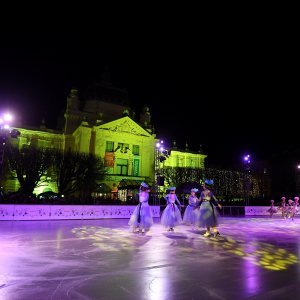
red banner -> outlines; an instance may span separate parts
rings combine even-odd
[[[106,151],[104,160],[105,162],[105,166],[108,167],[114,167],[115,160],[115,156],[113,152],[107,152]]]

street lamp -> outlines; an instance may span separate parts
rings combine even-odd
[[[245,163],[250,163],[251,162],[250,157],[250,155],[248,154],[244,156],[244,159]]]
[[[8,114],[10,113],[5,113],[2,115],[0,115],[0,166],[2,166],[4,155],[4,147],[6,142],[6,138],[7,136],[10,132],[10,124],[12,120],[12,115]]]
[[[249,203],[249,198],[251,183],[251,158],[250,154],[245,154],[243,158],[244,164],[244,169],[246,172],[245,192],[245,203],[248,207]]]
[[[295,193],[298,194],[300,190],[300,164],[297,164],[295,172]]]
[[[13,116],[9,113],[2,113],[4,114],[0,114],[0,184],[2,180],[3,167],[4,157],[5,146],[7,138],[10,136],[13,138],[17,138],[20,134],[19,130],[13,129],[11,128],[11,124],[13,120]]]
[[[164,186],[164,177],[161,172],[161,163],[162,163],[166,160],[169,155],[168,154],[168,150],[165,149],[163,140],[161,140],[157,142],[155,148],[155,162],[154,166],[155,166],[154,170],[155,178],[155,198],[156,200],[159,199],[160,189],[161,186]],[[159,205],[159,200],[158,203]]]

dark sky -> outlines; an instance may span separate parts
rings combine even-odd
[[[268,159],[272,152],[291,146],[298,146],[299,127],[298,106],[299,99],[298,84],[298,61],[295,44],[285,40],[284,36],[256,35],[232,36],[226,35],[207,40],[203,37],[184,38],[174,35],[170,37],[162,35],[155,37],[139,39],[113,36],[109,39],[102,38],[101,34],[57,33],[36,33],[6,34],[2,35],[0,53],[0,108],[9,107],[22,117],[26,124],[38,125],[44,115],[48,125],[53,127],[59,110],[65,108],[67,95],[71,87],[77,87],[81,93],[91,82],[100,80],[102,72],[107,65],[110,69],[112,82],[116,87],[126,88],[138,112],[145,103],[149,105],[158,136],[170,143],[176,138],[178,146],[184,147],[185,141],[189,143],[191,149],[197,150],[201,143],[210,163],[225,166],[238,163],[244,153],[251,153],[255,160]]]

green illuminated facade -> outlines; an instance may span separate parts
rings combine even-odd
[[[119,185],[122,180],[139,182],[144,180],[154,185],[155,179],[155,147],[157,140],[151,121],[151,116],[149,108],[145,106],[137,121],[134,111],[130,107],[119,101],[110,101],[112,93],[122,99],[125,91],[102,85],[101,89],[103,97],[90,96],[84,101],[79,101],[78,90],[72,89],[67,99],[67,106],[64,115],[64,122],[62,131],[56,131],[48,129],[43,125],[39,128],[17,128],[21,134],[17,142],[20,147],[34,143],[38,147],[43,147],[75,151],[94,154],[104,159],[107,170],[107,175],[102,183],[110,187],[112,192],[117,192]],[[204,160],[206,156],[200,153],[193,153],[186,151],[172,150],[164,162],[160,163],[160,167],[204,168]],[[48,183],[34,190],[36,194],[49,190],[57,191],[57,186],[48,178]],[[18,184],[15,180],[7,179],[5,186],[6,190],[14,191],[18,190]]]
[[[169,157],[168,157],[164,163],[165,168],[166,167],[176,167],[187,168],[200,169],[204,169],[205,165],[205,161],[206,155],[204,155],[200,153],[191,152],[187,150],[183,151],[177,150],[172,150]]]

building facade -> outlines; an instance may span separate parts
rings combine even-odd
[[[123,199],[127,197],[131,189],[139,185],[143,180],[155,186],[156,177],[155,170],[156,156],[156,144],[158,140],[151,122],[151,116],[149,108],[145,106],[137,122],[135,113],[130,106],[117,99],[127,99],[126,92],[122,90],[116,89],[111,86],[103,84],[97,87],[100,92],[101,96],[90,95],[84,101],[80,101],[77,89],[72,89],[67,99],[67,104],[64,116],[64,123],[61,131],[49,129],[43,124],[38,128],[19,127],[20,136],[17,142],[20,148],[26,145],[33,144],[39,147],[52,148],[89,154],[93,154],[104,159],[107,172],[104,180],[98,186],[105,185],[114,193],[120,192],[116,197]],[[160,162],[160,167],[168,166],[181,167],[204,168],[204,160],[206,156],[202,154],[172,150],[164,162]],[[49,178],[48,182],[35,189],[36,194],[47,191],[58,192],[54,182]],[[16,180],[8,179],[5,184],[6,190],[15,191],[19,189]]]

